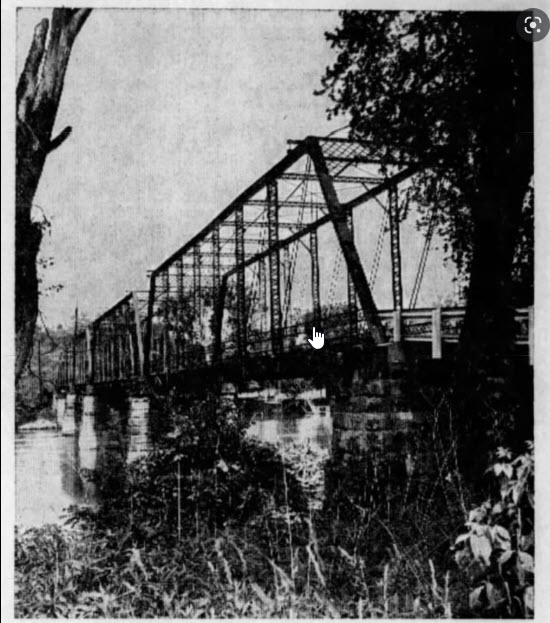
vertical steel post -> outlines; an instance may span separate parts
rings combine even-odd
[[[534,347],[534,335],[535,327],[534,306],[530,306],[528,309],[528,336],[529,364],[533,367],[535,358]]]
[[[221,272],[220,265],[220,255],[221,251],[220,242],[220,236],[219,225],[216,225],[213,230],[212,235],[212,248],[213,270],[212,276],[213,282],[213,306],[215,306],[215,302],[219,292],[220,284],[220,276]],[[244,255],[244,244],[243,246],[243,257]]]
[[[99,360],[101,377],[100,380],[105,382],[106,376],[106,369],[105,364],[106,360],[105,345],[104,335],[103,334],[100,346],[100,355]]]
[[[166,375],[169,370],[170,359],[169,344],[169,305],[170,301],[169,280],[169,268],[166,268],[163,273],[164,299],[163,345],[163,371]]]
[[[130,334],[128,313],[128,309],[126,304],[121,311],[122,321],[123,319],[122,329],[120,335],[120,354],[121,352],[120,361],[120,378],[125,379],[127,376],[127,335]]]
[[[38,369],[39,390],[40,400],[40,404],[42,404],[43,398],[43,385],[42,372],[41,349],[41,341],[39,336],[37,341]]]
[[[128,334],[128,348],[129,352],[128,359],[130,366],[130,371],[131,377],[135,377],[137,372],[136,357],[133,340],[133,336],[131,330]]]
[[[103,363],[104,359],[103,354],[103,344],[100,339],[99,335],[94,329],[94,339],[95,343],[94,354],[94,365],[93,363],[94,375],[92,381],[94,382],[98,381],[101,382],[104,377]],[[102,327],[99,325],[99,329]]]
[[[116,327],[111,326],[109,343],[108,347],[109,349],[109,380],[114,379],[114,342],[116,335]]]
[[[177,274],[177,297],[175,319],[175,351],[176,368],[183,368],[183,341],[182,337],[183,333],[183,307],[184,285],[184,269],[183,256],[178,259],[176,266]]]
[[[94,325],[92,324],[86,328],[86,349],[87,351],[86,382],[91,385],[94,381],[94,352],[95,348],[94,339]]]
[[[395,310],[393,313],[393,342],[401,342],[402,338],[402,310]]]
[[[193,247],[193,297],[196,323],[198,328],[198,342],[202,341],[202,303],[201,280],[201,273],[202,259],[199,245],[198,244]]]
[[[216,300],[214,312],[215,323],[214,340],[214,360],[215,364],[220,364],[222,357],[222,334],[223,316],[225,301],[225,297],[227,290],[227,275],[224,275],[221,280],[219,291]]]
[[[109,377],[109,354],[110,332],[110,326],[103,325],[103,343],[102,347],[103,357],[103,380],[106,381]]]
[[[97,374],[97,381],[104,381],[104,346],[102,341],[96,336],[96,346],[94,356],[95,354],[96,360],[94,363],[94,369]],[[94,381],[96,381],[95,374],[94,375]],[[101,325],[98,327],[101,328]]]
[[[109,379],[110,353],[110,346],[111,332],[110,321],[108,321],[108,325],[104,327],[103,349],[104,361],[104,381],[107,381]]]
[[[126,304],[122,310],[121,314],[123,318],[123,325],[120,337],[121,353],[121,378],[127,378],[128,372],[128,348],[127,337],[131,334],[131,330],[129,324],[129,310]]]
[[[104,337],[102,349],[103,353],[103,381],[109,381],[109,365],[110,349],[109,351],[110,345],[110,336],[107,336],[107,340]]]
[[[259,277],[261,288],[261,300],[263,316],[264,320],[267,320],[268,301],[268,285],[266,263],[265,258],[260,259],[260,272]]]
[[[134,316],[134,322],[136,337],[138,364],[137,370],[140,377],[144,375],[144,358],[143,339],[139,309],[139,303],[137,294],[134,290],[132,297]]]
[[[153,271],[150,276],[149,292],[147,306],[146,327],[144,345],[144,376],[148,376],[151,371],[151,355],[153,344],[153,324],[154,306],[156,291],[156,273]]]
[[[402,311],[402,288],[401,265],[400,238],[400,230],[398,204],[397,185],[392,185],[388,192],[388,203],[390,230],[391,264],[392,268],[392,282],[393,302],[394,310]]]
[[[312,298],[314,326],[319,327],[321,326],[320,284],[319,258],[318,251],[318,233],[316,229],[311,231],[310,236],[311,273]]]
[[[355,285],[349,269],[347,269],[347,280],[348,302],[348,311],[349,333],[351,339],[355,338],[357,334],[357,325],[358,321],[357,306],[357,301]],[[354,233],[353,212],[351,208],[346,214],[346,222],[351,235],[352,242],[354,243]]]
[[[115,327],[112,334],[110,344],[110,371],[109,376],[110,380],[114,380],[116,377],[115,373],[116,371],[116,327]]]
[[[432,359],[442,359],[442,325],[441,321],[442,317],[441,311],[441,307],[438,307],[432,310]]]
[[[62,384],[66,386],[68,381],[67,374],[67,364],[68,358],[67,345],[65,345],[64,348],[63,355],[63,359],[61,369]]]
[[[243,206],[238,206],[235,211],[235,260],[237,268],[236,278],[237,284],[237,342],[238,356],[241,363],[245,361],[247,350],[247,330],[246,307],[245,275],[244,260],[244,215]]]
[[[269,256],[270,292],[270,317],[271,339],[272,351],[274,355],[279,355],[282,351],[282,328],[281,307],[280,284],[280,265],[279,248],[274,248],[278,243],[278,193],[277,182],[274,181],[267,184],[267,209],[268,231],[268,242],[270,250]]]
[[[220,229],[219,225],[215,225],[212,234],[212,258],[213,262],[211,301],[212,299],[212,312],[215,324],[217,321],[217,315],[218,305],[221,293],[220,289],[221,287],[221,257],[220,234]],[[217,365],[220,353],[216,349],[216,335],[214,335],[213,343],[214,343],[213,363]],[[217,324],[215,330],[215,334],[218,329]]]
[[[104,334],[102,347],[103,359],[103,382],[107,381],[109,378],[109,353],[110,335],[105,336],[105,327],[104,330]]]
[[[74,386],[76,383],[76,341],[78,329],[78,306],[75,309],[75,319],[74,328],[73,341],[72,356],[73,354],[72,361],[72,382]]]
[[[125,320],[122,309],[115,315],[116,329],[116,354],[117,374],[117,378],[122,379],[123,375],[124,359],[124,354],[123,350],[124,346],[123,341],[123,334],[122,334],[125,329]],[[118,316],[118,322],[116,321]]]

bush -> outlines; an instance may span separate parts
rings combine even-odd
[[[98,481],[101,503],[96,512],[73,510],[73,522],[93,519],[101,529],[127,526],[137,543],[150,538],[177,539],[182,532],[197,531],[198,524],[221,529],[228,522],[245,522],[248,518],[265,512],[267,508],[287,505],[298,511],[307,509],[307,503],[298,479],[287,466],[275,447],[246,437],[245,431],[249,423],[231,404],[220,404],[219,400],[211,397],[189,406],[185,413],[172,413],[174,428],[165,438],[162,445],[129,465],[125,464],[122,458],[107,473],[91,475]]]
[[[455,540],[455,560],[466,575],[470,586],[469,604],[473,613],[494,617],[532,617],[534,604],[534,465],[533,444],[529,441],[527,451],[514,458],[509,450],[499,447],[496,460],[488,471],[492,478],[493,489],[488,499],[470,512],[466,526],[467,531]]]
[[[469,513],[466,532],[459,536],[469,504],[444,447],[438,474],[424,475],[414,486],[409,479],[398,487],[377,464],[358,461],[337,465],[335,458],[307,447],[286,448],[284,452],[245,437],[249,422],[232,406],[211,398],[170,413],[174,429],[162,446],[143,458],[95,476],[104,498],[98,511],[72,509],[71,529],[50,526],[16,535],[16,614],[21,617],[55,616],[86,617],[257,617],[374,617],[528,616],[532,614],[533,561],[533,448],[516,457],[501,448],[488,474],[488,499]],[[325,489],[325,502],[320,504],[320,490]]]

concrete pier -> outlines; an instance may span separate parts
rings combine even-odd
[[[96,430],[95,413],[89,410],[83,411],[79,434],[78,444],[80,455],[80,462],[81,468],[92,470],[96,469],[98,446],[98,438]]]
[[[61,426],[62,434],[67,436],[76,435],[76,394],[71,393],[66,395],[65,403],[65,407],[62,419],[61,420]]]
[[[83,416],[90,415],[94,415],[96,407],[96,399],[94,395],[84,395],[82,399],[82,412]]]
[[[52,401],[52,409],[53,413],[55,413],[58,424],[61,428],[66,406],[66,400],[65,396],[61,395],[54,394]]]
[[[129,442],[127,461],[130,462],[146,454],[150,447],[149,430],[149,411],[150,407],[148,398],[140,397],[130,397],[129,402],[128,424]]]

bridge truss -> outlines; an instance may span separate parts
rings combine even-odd
[[[287,155],[246,189],[207,226],[150,273],[148,293],[130,293],[78,335],[61,364],[59,384],[104,383],[230,366],[253,368],[261,359],[277,359],[308,347],[307,339],[314,325],[330,335],[331,345],[365,342],[380,346],[401,339],[432,342],[432,356],[441,356],[441,343],[456,341],[463,310],[404,310],[401,268],[399,186],[419,172],[416,164],[383,161],[364,144],[344,139],[312,137],[299,141],[290,141]],[[369,274],[365,273],[355,239],[354,226],[357,210],[363,210],[374,204],[384,212]],[[383,247],[381,239],[388,230],[389,238],[392,310],[378,311],[372,291]],[[341,277],[336,269],[339,261],[345,266],[345,302],[337,305],[331,299]],[[529,313],[518,311],[519,343],[529,342]],[[337,259],[322,257],[331,237],[338,251]],[[415,306],[419,284],[415,283],[413,295]]]

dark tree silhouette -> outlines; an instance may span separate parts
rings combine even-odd
[[[52,133],[63,88],[65,75],[74,42],[91,9],[54,9],[50,26],[49,21],[45,18],[36,26],[33,38],[16,91],[16,173],[15,278],[16,383],[20,377],[30,356],[38,311],[37,257],[41,243],[43,225],[32,220],[31,214],[34,198],[47,156],[64,142],[72,131],[68,126],[53,138]]]
[[[447,239],[456,262],[469,277],[467,309],[458,352],[455,380],[457,388],[479,387],[480,378],[495,375],[505,377],[510,367],[513,332],[512,305],[532,303],[532,265],[517,248],[521,241],[532,246],[532,218],[529,214],[529,186],[533,172],[533,76],[532,45],[516,35],[516,13],[354,11],[341,13],[342,25],[327,36],[338,57],[326,71],[319,94],[327,93],[333,103],[328,114],[349,113],[351,120],[351,137],[368,142],[376,154],[387,158],[396,156],[422,163],[426,168],[416,189],[416,198],[426,209],[436,206],[439,232]],[[514,288],[514,278],[524,280],[520,288]]]

